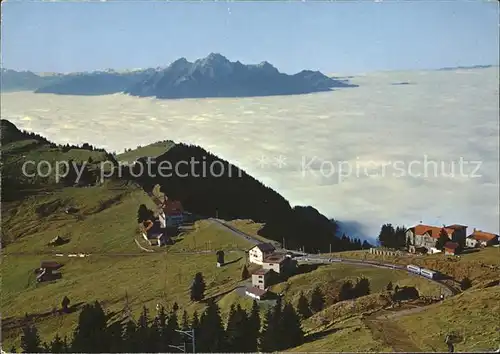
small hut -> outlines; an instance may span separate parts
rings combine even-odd
[[[222,267],[220,266],[224,265],[224,251],[220,250],[216,252],[217,260],[217,267]]]

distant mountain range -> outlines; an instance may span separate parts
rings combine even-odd
[[[436,70],[441,71],[450,71],[455,70],[474,69],[482,69],[495,67],[495,65],[475,65],[471,66],[466,66],[448,67],[444,67]]]
[[[105,71],[65,74],[59,74],[48,76],[41,76],[31,72],[20,72],[2,69],[2,91],[10,91],[29,90],[38,93],[51,93],[65,95],[100,95],[117,93],[121,92],[135,96],[144,97],[154,97],[166,99],[178,98],[233,97],[264,96],[302,94],[332,90],[333,88],[358,87],[345,80],[333,79],[317,71],[304,70],[294,75],[288,75],[280,72],[274,66],[267,62],[254,65],[246,65],[239,62],[232,62],[220,54],[212,53],[205,58],[190,62],[183,58],[177,60],[164,69],[148,69],[125,72]]]

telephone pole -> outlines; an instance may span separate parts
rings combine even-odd
[[[195,353],[195,332],[194,328],[189,329],[191,330],[174,330],[177,332],[186,335],[191,338],[192,349],[192,353]],[[169,345],[169,347],[175,348],[179,350],[183,353],[186,353],[186,345],[185,340],[182,345],[178,346],[173,345]]]

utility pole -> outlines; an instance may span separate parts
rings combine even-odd
[[[285,239],[283,236],[283,240],[282,247],[284,249],[286,249],[285,244]]]
[[[192,349],[192,353],[195,353],[195,332],[194,328],[190,328],[192,329],[186,331],[182,330],[174,330],[177,332],[186,335],[191,338]],[[169,345],[169,347],[175,348],[179,350],[184,353],[186,353],[186,344],[187,343],[183,342],[182,346]]]
[[[329,248],[329,253],[332,253],[331,245],[332,246],[330,243]]]

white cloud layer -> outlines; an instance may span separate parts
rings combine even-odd
[[[76,143],[87,142],[116,152],[164,139],[197,144],[238,165],[286,197],[293,204],[312,205],[326,215],[344,222],[347,229],[361,236],[376,237],[381,224],[388,222],[409,226],[420,221],[435,225],[459,223],[499,233],[499,124],[498,67],[489,69],[449,71],[382,72],[355,77],[351,80],[361,87],[308,95],[278,97],[166,100],[130,97],[121,94],[95,97],[50,95],[21,92],[2,94],[2,117],[10,120],[19,127],[37,132],[58,143]],[[476,177],[472,177],[473,167],[470,162],[459,175],[459,160],[482,162]],[[398,177],[401,173],[394,175],[396,160],[407,174],[411,161],[421,161],[413,164],[413,176]],[[355,172],[339,181],[338,167],[341,160],[345,170],[348,164]],[[426,178],[422,175],[424,158],[438,163],[436,176],[431,164]],[[307,162],[314,158],[309,171],[302,172],[303,159]],[[455,167],[455,177],[442,176],[441,170],[449,174],[453,163]],[[385,175],[381,176],[382,164],[387,164]],[[409,85],[390,85],[397,82],[409,82]],[[317,173],[322,166],[323,176]],[[262,157],[267,163],[261,167]]]

